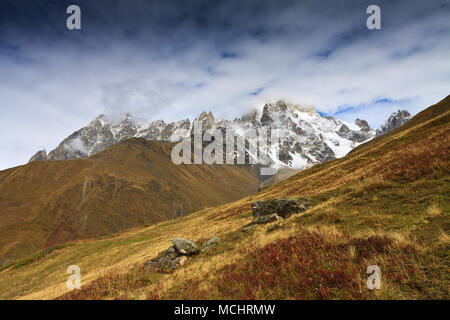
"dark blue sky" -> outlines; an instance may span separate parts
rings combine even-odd
[[[322,112],[352,121],[357,117],[365,119],[376,128],[396,109],[405,108],[414,113],[448,95],[450,86],[450,6],[447,1],[326,1],[320,0],[298,1],[279,0],[155,1],[118,0],[62,1],[0,0],[0,160],[0,169],[23,163],[36,151],[43,148],[52,149],[65,137],[87,123],[100,113],[106,113],[114,117],[128,111],[147,119],[177,120],[184,117],[194,118],[204,109],[211,110],[219,117],[233,118],[267,102],[283,98],[294,103],[313,105]],[[71,4],[80,5],[82,30],[72,31],[66,29],[66,7]],[[375,3],[381,7],[381,30],[367,30],[366,25],[366,7]]]

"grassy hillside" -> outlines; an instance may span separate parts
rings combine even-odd
[[[202,210],[191,215],[145,228],[140,228],[94,241],[81,241],[24,259],[0,272],[0,297],[11,299],[23,298],[40,299],[167,299],[177,298],[198,299],[246,298],[251,299],[449,299],[450,193],[449,159],[450,149],[450,96],[420,113],[404,126],[358,147],[345,157],[315,166],[258,193],[235,202]],[[224,240],[213,250],[197,255],[181,268],[170,274],[158,274],[143,270],[143,263],[169,247],[171,238],[178,236],[202,243],[213,235],[217,235]],[[282,221],[260,226],[244,233],[241,227],[252,220],[250,202],[277,198],[301,198],[313,206],[309,210]],[[69,292],[65,285],[67,265],[79,265],[82,273],[82,290]],[[367,266],[375,264],[381,268],[381,290],[368,290],[366,286]]]
[[[112,146],[88,159],[42,162],[35,162],[0,172],[0,267],[8,261],[28,255],[40,250],[79,239],[95,238],[125,230],[132,227],[143,226],[182,216],[203,208],[228,202],[241,198],[257,190],[258,186],[256,171],[244,167],[196,165],[175,166],[170,159],[172,144],[138,139],[131,139]]]

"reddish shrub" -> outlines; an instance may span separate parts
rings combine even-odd
[[[215,279],[214,285],[217,289],[217,298],[246,299],[284,299],[288,298],[303,299],[324,299],[344,297],[352,298],[361,297],[358,284],[355,279],[360,270],[356,265],[350,263],[348,255],[344,249],[326,242],[323,237],[315,233],[305,233],[300,235],[276,241],[260,248],[251,248],[246,258],[241,261],[223,267],[219,272],[220,276]]]
[[[353,239],[349,242],[349,245],[353,245],[356,249],[357,256],[359,259],[364,258],[369,258],[376,254],[387,252],[389,250],[389,246],[392,244],[392,240],[383,235],[383,237],[379,236],[375,236],[364,239],[359,238]]]

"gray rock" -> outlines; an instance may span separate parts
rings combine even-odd
[[[277,221],[281,218],[276,214],[275,213],[267,215],[266,215],[259,217],[255,219],[254,219],[253,223],[258,224],[264,224],[276,221]]]
[[[221,242],[221,239],[218,237],[217,236],[213,236],[212,238],[208,240],[204,246],[201,251],[203,252],[208,250],[210,249],[214,246],[220,242]]]
[[[278,221],[281,219],[277,214],[273,213],[273,214],[264,215],[256,218],[251,222],[243,227],[242,230],[243,231],[245,232],[248,231],[255,229],[259,224],[265,224],[273,222]]]
[[[205,246],[210,246],[218,243],[222,240],[219,237],[215,236],[214,236],[206,242]]]
[[[275,213],[280,216],[286,219],[293,214],[299,213],[305,211],[308,207],[308,205],[299,200],[281,199],[276,199],[272,200],[254,202],[252,205],[252,210],[253,216],[255,221],[266,215],[271,215]]]
[[[197,245],[197,244],[189,240],[182,238],[178,238],[178,237],[171,240],[175,249],[182,254],[188,255],[197,253],[201,250],[200,249]]]
[[[172,271],[177,268],[185,264],[188,259],[189,258],[177,251],[174,247],[170,247],[170,248],[161,253],[155,258],[148,261],[144,266],[146,269],[150,269],[157,272],[163,272]]]
[[[169,253],[173,252],[177,252],[176,251],[175,247],[172,246],[170,247],[165,251],[167,252],[171,252]]]

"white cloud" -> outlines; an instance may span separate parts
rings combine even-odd
[[[87,156],[89,155],[89,151],[88,150],[79,136],[69,142],[64,144],[63,147],[64,150],[70,153],[77,152],[79,152],[84,155]]]
[[[102,113],[115,117],[125,112],[149,119],[179,120],[186,117],[195,118],[202,110],[212,110],[217,117],[235,118],[268,101],[285,99],[295,103],[312,104],[322,112],[333,113],[347,107],[354,107],[338,114],[350,122],[357,117],[365,119],[374,127],[379,126],[395,110],[405,108],[413,114],[445,97],[450,86],[450,44],[448,40],[450,21],[444,10],[415,20],[412,15],[421,10],[406,10],[382,11],[382,31],[369,31],[357,29],[366,23],[358,10],[346,13],[350,6],[346,5],[341,15],[336,15],[335,8],[317,7],[310,10],[281,10],[270,17],[257,13],[248,24],[241,24],[242,35],[234,39],[231,35],[239,31],[237,27],[231,30],[229,41],[220,47],[214,33],[192,34],[189,22],[182,26],[174,39],[162,37],[156,29],[128,41],[108,41],[103,33],[97,47],[90,38],[78,45],[60,41],[50,47],[23,44],[20,52],[31,61],[21,62],[0,54],[0,112],[0,169],[24,163],[38,150],[45,147],[48,151],[56,147],[60,141]],[[265,38],[252,37],[248,34],[259,26],[264,26],[272,32]],[[235,8],[222,6],[220,15],[233,13],[244,22],[244,16]],[[222,59],[223,47],[237,56]],[[331,52],[327,57],[319,56],[318,52]],[[384,103],[375,103],[381,99],[389,99]],[[260,90],[257,96],[249,94]]]

